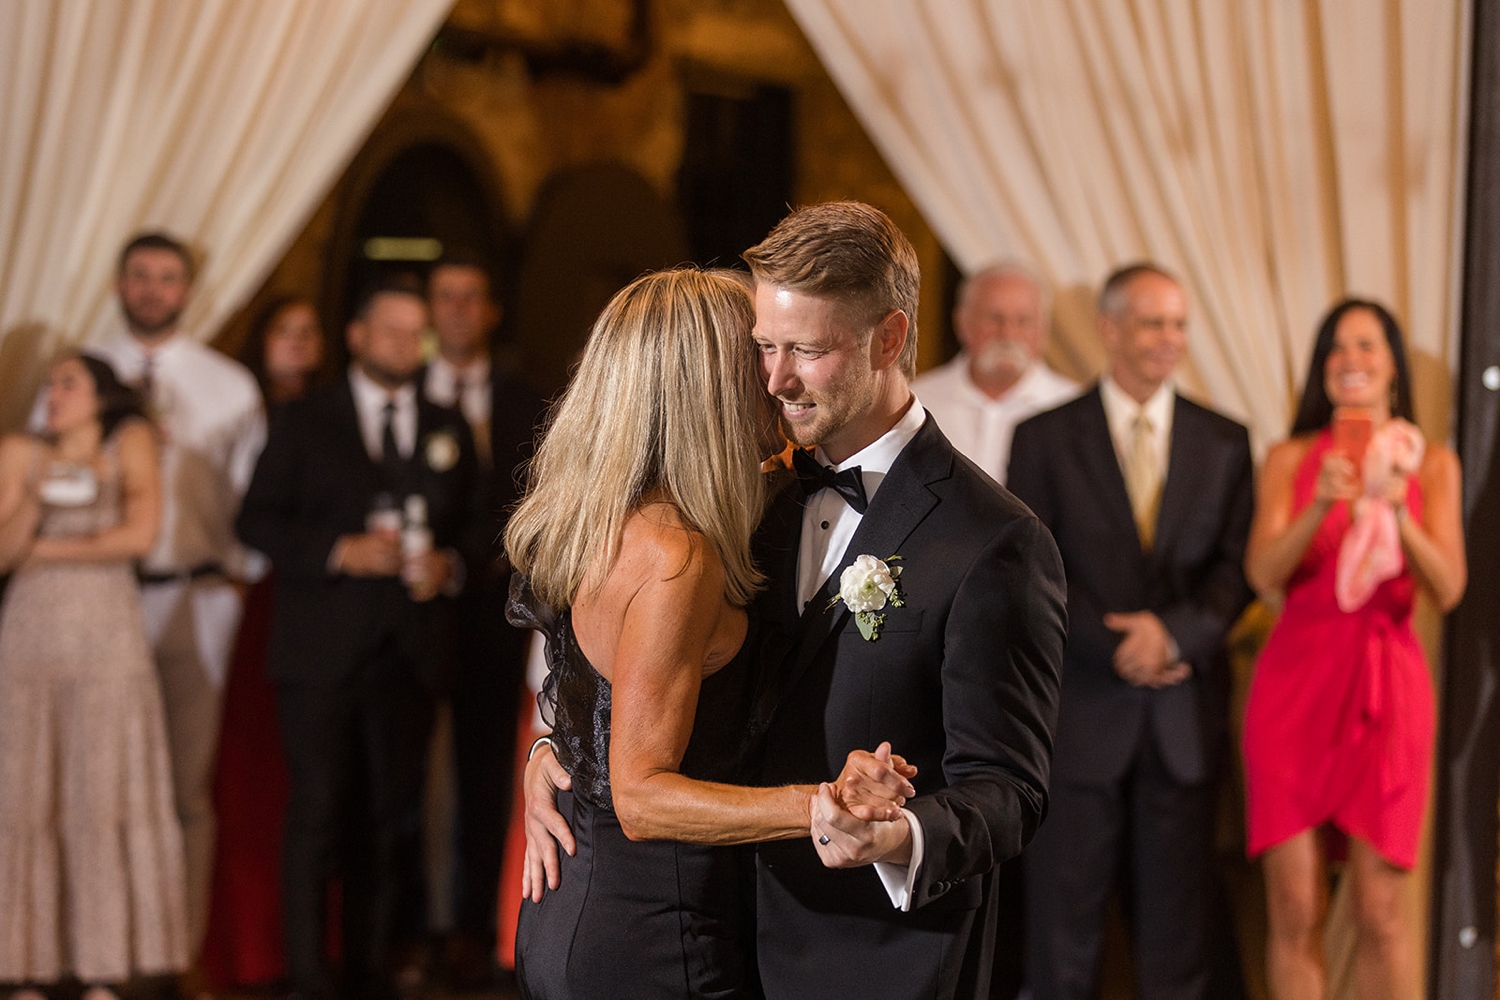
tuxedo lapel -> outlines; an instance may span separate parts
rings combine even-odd
[[[794,686],[832,634],[843,626],[850,612],[842,602],[832,603],[839,593],[839,575],[860,554],[871,554],[881,559],[900,554],[902,544],[940,501],[927,485],[951,475],[952,449],[929,418],[896,460],[879,487],[834,572],[814,594],[799,619],[790,659],[781,672],[780,689],[784,692]],[[794,541],[790,566],[791,587],[795,591],[797,545]]]
[[[366,448],[353,395],[353,391],[347,377],[338,381],[339,390],[336,394],[335,407],[337,426],[336,432],[343,447],[348,449],[363,477],[370,492],[379,492],[381,487],[380,470]]]
[[[1177,397],[1174,401],[1174,410],[1167,477],[1163,485],[1153,557],[1169,551],[1182,522],[1194,498],[1202,493],[1199,487],[1199,474],[1202,464],[1193,459],[1192,446],[1196,436],[1195,420],[1196,414]]]
[[[1088,476],[1094,480],[1095,494],[1100,500],[1103,515],[1116,530],[1116,534],[1140,538],[1123,476],[1110,432],[1099,388],[1097,384],[1091,394],[1092,403],[1081,411],[1082,426],[1078,438],[1084,453],[1084,463]]]

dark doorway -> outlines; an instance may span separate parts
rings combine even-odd
[[[565,169],[551,176],[540,191],[528,230],[515,298],[515,343],[532,384],[548,397],[563,386],[598,314],[618,290],[648,271],[680,265],[689,259],[682,221],[675,206],[661,197],[641,175],[623,164],[606,162]]]
[[[407,271],[424,278],[430,264],[439,254],[456,252],[485,261],[494,281],[503,273],[504,238],[490,188],[464,156],[450,146],[437,142],[426,142],[409,147],[392,158],[368,189],[355,223],[347,274],[337,302],[340,317],[347,317],[362,290],[372,281],[391,272]]]
[[[792,95],[786,88],[723,79],[692,76],[688,79],[685,146],[679,176],[679,201],[684,215],[693,261],[705,266],[742,267],[738,254],[760,241],[787,212],[792,195],[791,135],[792,131]]]

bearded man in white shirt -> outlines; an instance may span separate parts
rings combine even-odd
[[[952,317],[962,350],[953,360],[916,378],[911,387],[955,447],[998,482],[1004,485],[1013,431],[1019,422],[1075,397],[1079,385],[1052,370],[1040,359],[1050,324],[1050,303],[1046,288],[1034,274],[1018,264],[998,264],[983,268],[962,282]]]
[[[129,241],[119,256],[116,288],[126,329],[92,349],[111,363],[122,380],[139,387],[162,434],[162,525],[155,547],[138,568],[146,626],[155,656],[167,719],[176,806],[184,830],[190,951],[195,959],[206,929],[215,840],[212,780],[228,666],[242,611],[242,581],[260,576],[264,560],[235,539],[234,520],[267,432],[258,385],[246,367],[201,343],[181,328],[180,317],[190,298],[195,263],[185,244],[164,233],[142,233]]]

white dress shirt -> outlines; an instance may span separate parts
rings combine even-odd
[[[379,464],[383,456],[383,437],[385,422],[385,408],[388,403],[395,403],[395,410],[392,417],[392,430],[402,459],[409,459],[415,449],[418,423],[415,384],[410,382],[393,391],[381,386],[362,371],[356,364],[349,369],[349,378],[363,441],[372,460]]]
[[[230,576],[254,580],[264,573],[264,557],[238,544],[232,525],[265,441],[266,421],[259,388],[246,367],[179,331],[151,348],[124,331],[89,350],[109,362],[123,383],[139,385],[150,365],[152,396],[147,405],[165,435],[162,457],[162,518],[156,545],[142,561],[143,570],[155,573],[185,572],[203,564],[219,563]]]
[[[824,489],[806,498],[798,560],[798,602],[803,607],[830,577],[842,572],[844,553],[863,518],[836,490]],[[916,434],[927,418],[922,404],[913,396],[907,411],[890,431],[856,454],[833,466],[836,472],[859,466],[867,497],[871,502],[895,460]],[[914,881],[922,860],[924,839],[920,821],[912,812],[902,809],[912,832],[911,857],[908,865],[879,862],[873,865],[895,908],[909,910]],[[824,466],[832,464],[821,448],[816,448],[813,456]],[[882,559],[891,553],[871,553]]]
[[[1101,377],[1100,386],[1101,397],[1112,442],[1123,475],[1128,475],[1127,470],[1136,419],[1142,412],[1149,419],[1152,430],[1152,443],[1157,466],[1158,482],[1165,484],[1169,467],[1171,434],[1175,409],[1175,385],[1170,381],[1164,383],[1142,404],[1133,399],[1107,374]]]
[[[1078,394],[1079,386],[1051,369],[1039,360],[1033,363],[1014,385],[998,399],[993,399],[976,386],[969,375],[970,355],[964,351],[948,363],[923,373],[914,380],[912,388],[924,401],[924,405],[955,448],[1001,484],[1005,483],[1012,437],[1016,425],[1030,417],[1068,401]]]
[[[470,426],[487,425],[491,418],[491,363],[489,357],[481,357],[461,368],[437,354],[427,368],[423,390],[426,398],[442,406],[459,409]],[[456,399],[456,389],[460,376],[463,381],[463,399]]]

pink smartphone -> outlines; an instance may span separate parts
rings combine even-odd
[[[1356,469],[1360,468],[1373,431],[1373,411],[1364,407],[1336,407],[1334,413],[1331,428],[1333,448],[1339,451],[1355,465]]]

